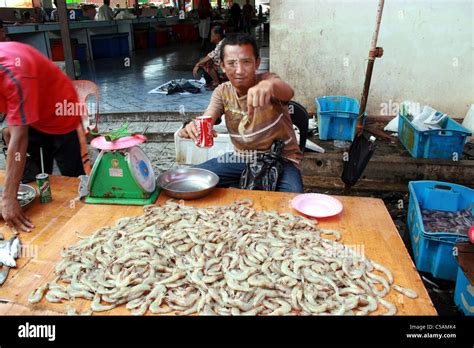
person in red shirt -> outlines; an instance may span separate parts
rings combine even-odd
[[[5,222],[15,230],[30,231],[34,226],[22,211],[17,199],[17,193],[20,181],[26,182],[34,180],[36,175],[41,173],[40,148],[42,148],[45,172],[51,174],[55,160],[63,176],[77,176],[85,174],[81,158],[80,147],[77,130],[81,122],[80,107],[74,86],[66,75],[44,55],[29,45],[17,42],[0,42],[0,112],[5,113],[9,136],[6,160],[6,170],[1,210]]]

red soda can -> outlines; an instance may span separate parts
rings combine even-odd
[[[212,116],[207,116],[203,115],[205,116],[200,116],[196,118],[195,123],[199,134],[197,146],[205,148],[212,147],[214,143],[213,128],[213,120]]]

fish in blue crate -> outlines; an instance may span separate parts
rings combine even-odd
[[[423,209],[421,210],[425,231],[434,233],[439,232],[455,233],[467,236],[469,230],[474,224],[474,218],[470,207],[455,212],[430,209]]]

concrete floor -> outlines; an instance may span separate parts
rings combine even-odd
[[[131,112],[146,112],[181,111],[188,112],[205,110],[210,100],[211,92],[207,91],[203,93],[192,95],[176,95],[148,94],[149,91],[173,79],[192,79],[192,68],[199,59],[212,49],[212,45],[208,45],[207,49],[201,51],[199,43],[184,44],[174,43],[161,48],[155,49],[135,51],[129,58],[125,57],[101,59],[81,64],[81,74],[80,79],[92,81],[98,85],[100,90],[100,113]],[[263,32],[263,27],[259,26],[252,30],[261,48],[260,52],[264,62],[262,68],[268,69],[269,43],[269,36]]]

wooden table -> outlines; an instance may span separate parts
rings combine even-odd
[[[8,303],[0,303],[0,315],[57,315],[66,313],[65,305],[50,303],[44,299],[36,305],[30,305],[27,299],[31,291],[54,278],[55,265],[61,259],[60,252],[63,247],[69,247],[77,241],[76,231],[83,235],[88,235],[103,226],[114,225],[118,218],[126,216],[137,216],[142,214],[143,210],[142,206],[92,205],[73,200],[77,196],[78,178],[51,176],[53,202],[41,205],[38,198],[26,212],[36,226],[31,233],[22,233],[21,238],[24,248],[22,255],[17,261],[17,269],[12,269],[5,283],[0,289],[0,300],[12,301]],[[420,296],[416,299],[409,299],[392,290],[385,298],[397,305],[399,315],[437,315],[436,311],[412,261],[382,200],[378,199],[357,197],[336,197],[344,204],[344,210],[339,216],[319,221],[319,226],[326,228],[335,228],[342,232],[342,242],[364,252],[367,257],[384,265],[392,271],[396,284],[414,289]],[[280,212],[290,211],[295,214],[299,214],[289,207],[289,202],[296,194],[288,193],[236,190],[238,189],[215,189],[212,194],[202,199],[185,203],[198,207],[228,204],[238,199],[251,198],[257,210],[276,210]],[[73,306],[80,312],[87,312],[91,302],[77,298]],[[101,312],[105,315],[129,315],[129,311],[122,306],[107,312]],[[0,221],[0,230],[6,239],[11,237],[12,232]],[[158,199],[157,204],[163,203],[170,198],[162,193]],[[384,313],[380,305],[375,314]],[[0,173],[1,180],[4,173]]]

